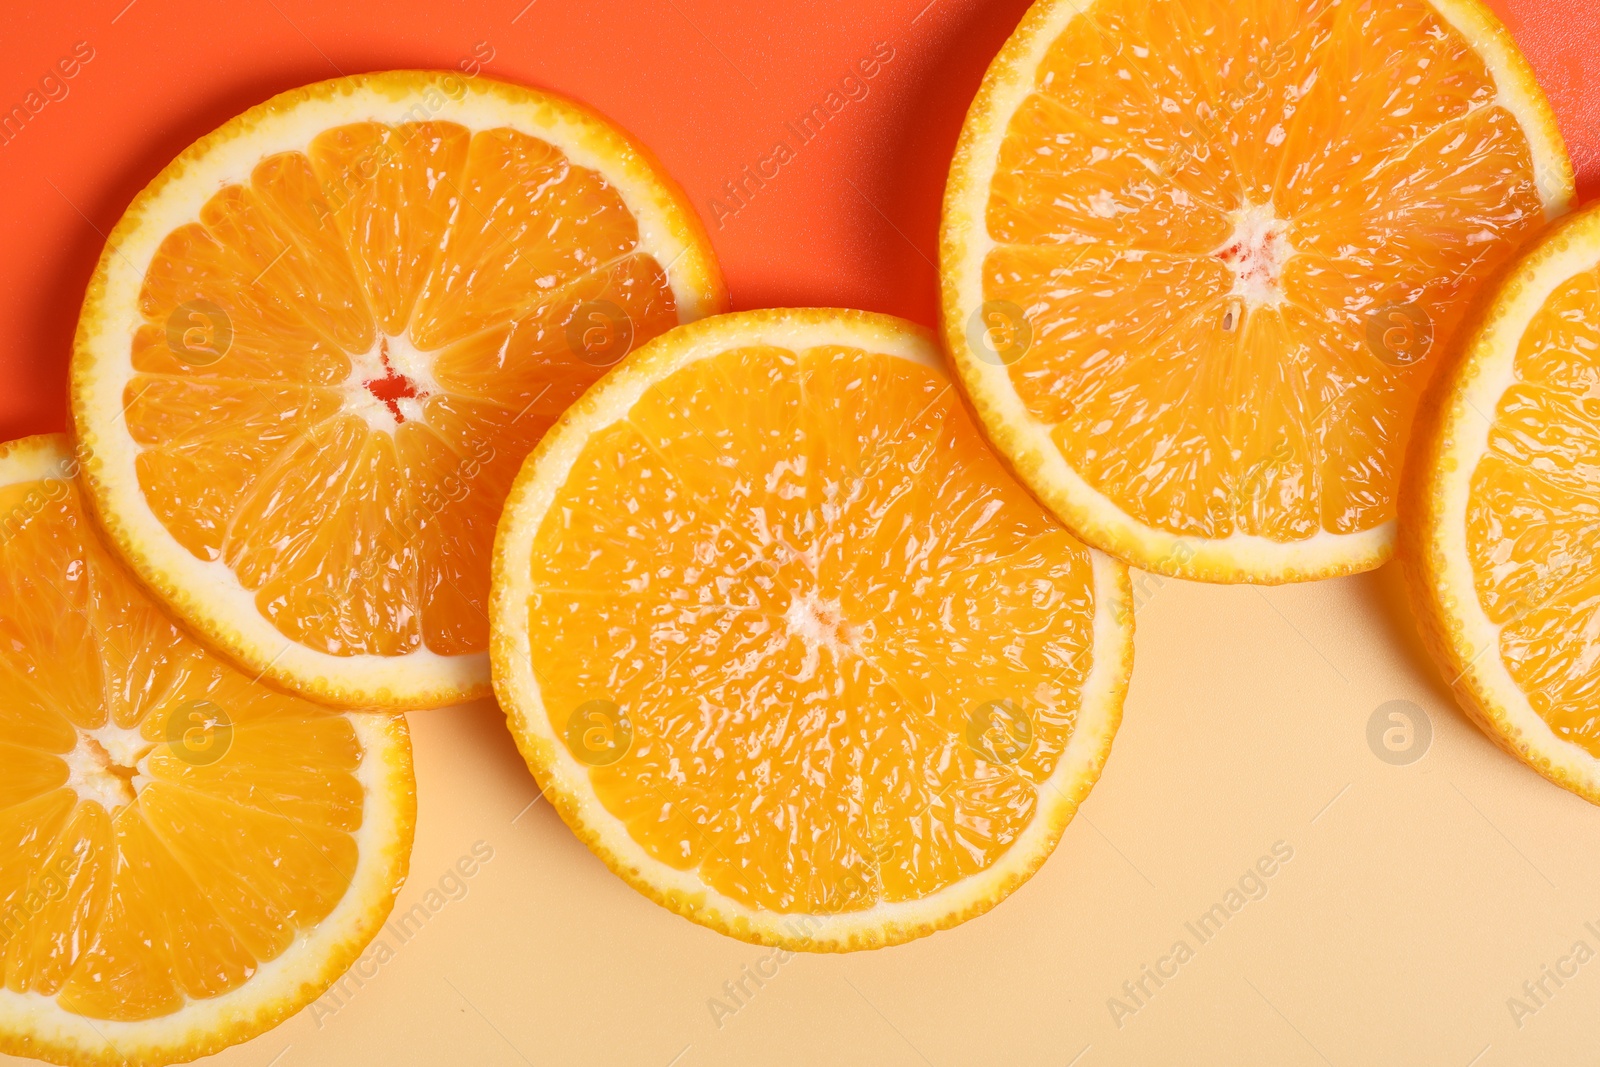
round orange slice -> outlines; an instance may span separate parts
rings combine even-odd
[[[1126,567],[1076,542],[1001,466],[966,413],[925,330],[887,316],[836,310],[780,310],[723,315],[671,331],[635,353],[571,408],[529,458],[512,489],[496,542],[491,618],[496,689],[518,743],[545,794],[591,850],[639,891],[683,916],[738,938],[799,949],[837,951],[901,943],[990,909],[1040,867],[1099,774],[1118,723],[1132,659],[1132,616]]]
[[[1548,778],[1600,804],[1600,569],[1595,561],[1600,529],[1600,209],[1590,209],[1557,229],[1510,272],[1456,363],[1430,394],[1420,417],[1403,496],[1402,555],[1423,636],[1462,705],[1495,740]]]
[[[70,473],[77,467],[63,437],[36,437],[0,446],[0,998],[0,1051],[66,1064],[151,1065],[190,1060],[265,1032],[315,998],[347,969],[385,921],[407,869],[415,812],[410,746],[403,717],[333,711],[270,687],[190,639],[100,542]]]
[[[984,429],[1018,475],[1081,539],[1146,570],[1215,582],[1292,582],[1371,569],[1393,554],[1397,473],[1418,394],[1484,283],[1571,201],[1574,177],[1549,108],[1508,34],[1476,0],[1038,0],[991,66],[967,118],[949,177],[940,236],[944,336]]]
[[[524,456],[566,405],[630,348],[673,326],[725,308],[726,294],[703,229],[690,206],[645,150],[596,115],[547,93],[455,74],[396,72],[337,79],[282,94],[238,117],[184,151],[133,203],[110,237],[84,303],[72,368],[73,411],[89,496],[112,540],[140,576],[195,630],[252,670],[316,699],[344,706],[429,707],[487,695],[489,548],[504,495]]]

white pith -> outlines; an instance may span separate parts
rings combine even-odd
[[[422,421],[426,397],[441,391],[432,373],[437,355],[415,348],[407,334],[379,336],[367,352],[350,354],[352,370],[340,387],[341,400],[340,415],[349,414],[361,419],[372,430],[391,434],[401,422]],[[370,383],[386,378],[391,372],[409,381],[417,395],[413,397],[398,397],[395,402],[399,415],[374,393]]]
[[[1296,253],[1288,239],[1286,222],[1278,218],[1271,204],[1246,206],[1233,213],[1234,231],[1217,255],[1233,271],[1234,281],[1229,296],[1243,302],[1247,308],[1275,307],[1283,302],[1282,275],[1287,262]]]
[[[836,599],[823,598],[813,589],[809,589],[793,598],[783,618],[790,635],[799,639],[807,652],[797,681],[806,681],[814,675],[821,661],[821,653],[825,648],[836,661],[859,652],[859,627],[845,620],[840,602]]]
[[[111,814],[134,801],[148,780],[142,761],[156,745],[147,741],[135,730],[108,723],[93,730],[78,729],[77,745],[62,757],[70,771],[66,787],[73,790],[81,800],[97,801]],[[113,771],[112,767],[135,772],[130,778]]]

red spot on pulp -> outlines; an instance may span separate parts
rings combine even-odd
[[[397,423],[403,423],[405,419],[399,406],[399,400],[403,398],[419,398],[426,395],[418,391],[414,383],[408,378],[396,372],[390,362],[386,338],[380,342],[380,359],[386,372],[384,377],[366,380],[363,384],[375,398],[383,402],[392,413]]]

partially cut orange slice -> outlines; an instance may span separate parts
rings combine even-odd
[[[73,361],[73,410],[90,497],[116,545],[140,575],[192,626],[247,666],[301,692],[345,706],[435,707],[488,693],[488,553],[503,497],[524,456],[564,407],[631,347],[672,326],[724,308],[726,297],[707,239],[691,208],[644,150],[596,115],[546,93],[457,75],[402,72],[344,78],[285,93],[247,112],[188,149],[137,198],[111,236],[85,301]]]
[[[1509,273],[1457,363],[1423,407],[1403,497],[1402,556],[1424,637],[1461,704],[1497,742],[1557,783],[1600,804],[1600,523],[1600,209],[1591,209],[1556,230]]]
[[[1142,568],[1200,580],[1276,582],[1317,578],[1375,567],[1392,553],[1397,473],[1418,393],[1486,280],[1570,203],[1574,178],[1548,106],[1506,31],[1474,0],[1038,0],[992,65],[965,123],[946,189],[941,244],[943,331],[984,428],[1022,480],[1086,541]]]
[[[729,314],[673,330],[636,353],[570,409],[526,463],[510,494],[496,544],[492,612],[496,689],[523,754],[551,801],[580,837],[616,872],[652,899],[696,921],[745,940],[820,951],[866,948],[912,939],[984,912],[1028,878],[1045,859],[1099,774],[1118,722],[1132,659],[1132,617],[1126,568],[1077,542],[1002,468],[961,405],[929,334],[901,320],[851,311],[791,310]]]
[[[0,446],[0,1050],[65,1064],[148,1065],[189,1060],[249,1038],[279,1023],[321,993],[352,963],[383,923],[406,872],[414,823],[414,787],[407,727],[400,716],[335,712],[267,686],[193,641],[100,543],[70,474],[76,465],[63,438],[42,436]]]

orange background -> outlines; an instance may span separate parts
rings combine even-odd
[[[81,296],[107,234],[132,196],[184,147],[228,118],[280,91],[340,74],[404,67],[454,68],[492,50],[484,74],[557,90],[601,110],[652,148],[706,219],[737,308],[811,305],[852,306],[934,323],[937,214],[948,160],[968,103],[989,61],[1027,8],[1025,0],[527,0],[381,0],[360,4],[302,0],[39,0],[8,5],[0,47],[0,111],[16,105],[82,40],[95,56],[9,143],[0,143],[0,382],[0,438],[65,428],[65,366]],[[1600,191],[1600,19],[1591,0],[1497,0],[1496,6],[1527,52],[1553,103],[1588,194]],[[723,187],[791,136],[783,126],[821,100],[880,41],[895,49],[864,100],[851,103],[736,215],[716,220],[711,204]]]
[[[860,956],[784,960],[693,926],[643,900],[597,863],[540,802],[493,706],[413,716],[421,808],[416,854],[399,909],[414,906],[481,840],[495,856],[350,996],[217,1057],[236,1065],[618,1063],[681,1067],[707,1063],[1048,1064],[1590,1063],[1600,1002],[1600,962],[1586,966],[1533,1015],[1513,1020],[1506,1001],[1582,939],[1599,947],[1600,812],[1513,764],[1456,713],[1413,638],[1392,566],[1368,575],[1305,587],[1220,589],[1144,579],[1133,690],[1106,774],[1043,871],[993,914],[910,946]],[[936,218],[949,152],[981,72],[1026,8],[1024,0],[550,0],[456,3],[389,0],[357,6],[305,0],[44,0],[7,10],[0,45],[0,111],[19,103],[81,41],[95,56],[0,152],[0,438],[64,427],[67,353],[82,291],[107,233],[133,194],[190,141],[279,90],[339,74],[399,67],[454,67],[492,53],[483,73],[562,91],[607,114],[655,150],[706,219],[737,307],[828,304],[890,312],[934,324]],[[1531,59],[1562,123],[1586,199],[1600,191],[1600,19],[1591,0],[1517,0],[1496,5]],[[1295,851],[1267,888],[1135,1015],[1118,1019],[1107,1004],[1279,840]],[[783,124],[818,103],[880,41],[895,55],[853,102],[733,216],[716,218],[723,185],[791,138]],[[1375,758],[1364,737],[1373,709],[1393,699],[1413,701],[1432,723],[1432,747],[1417,764],[1395,768]],[[732,1017],[714,1018],[709,1001],[757,965],[778,970]]]

